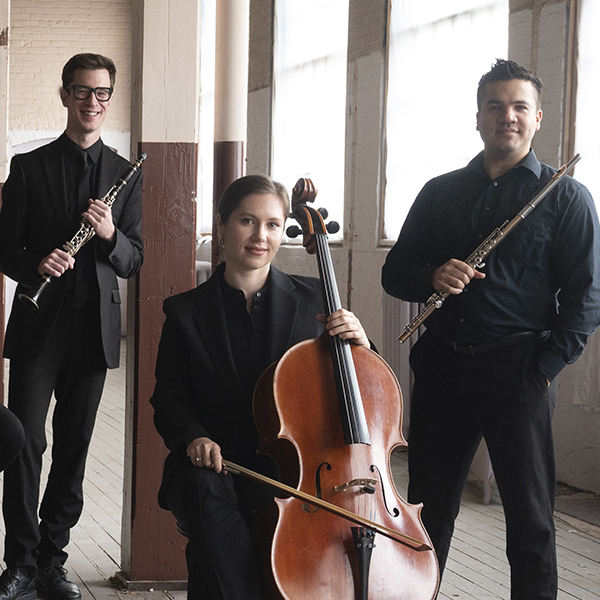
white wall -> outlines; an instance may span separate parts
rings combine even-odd
[[[106,55],[114,61],[117,68],[115,90],[109,114],[103,128],[103,140],[125,157],[130,158],[129,138],[130,124],[132,21],[130,0],[90,0],[83,2],[76,0],[10,0],[9,55],[10,80],[9,101],[9,146],[13,149],[20,146],[20,151],[25,151],[29,142],[41,139],[52,139],[63,133],[66,122],[66,110],[62,105],[59,95],[62,67],[71,56],[80,52],[92,52]]]
[[[518,9],[511,12],[510,27],[510,57],[538,73],[543,83],[542,101],[543,115],[542,126],[534,141],[534,146],[539,159],[557,168],[569,159],[564,152],[565,141],[564,122],[568,95],[567,60],[570,2],[530,0],[514,2]],[[566,367],[557,377],[557,399],[554,421],[554,432],[558,481],[600,494],[600,377],[600,334],[596,333],[590,340],[582,357],[575,363]]]

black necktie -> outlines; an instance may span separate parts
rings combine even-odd
[[[90,282],[90,276],[94,273],[93,266],[93,252],[90,253],[89,246],[85,246],[82,252],[77,255],[74,273],[71,303],[72,307],[79,307],[84,306],[89,296]],[[87,151],[82,150],[77,157],[78,164],[77,175],[77,202],[75,219],[79,228],[81,214],[87,210],[89,204],[88,202],[92,192],[91,187],[92,161]]]
[[[80,215],[87,210],[88,205],[88,201],[90,197],[90,183],[91,161],[88,153],[84,150],[82,150],[78,157],[78,183],[77,206],[77,219],[79,219]]]

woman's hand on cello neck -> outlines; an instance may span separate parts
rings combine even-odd
[[[186,452],[192,463],[195,467],[213,469],[216,473],[220,473],[223,469],[221,450],[220,446],[210,439],[206,437],[202,437],[194,440],[188,445]]]
[[[344,309],[340,309],[330,314],[328,318],[323,315],[317,315],[317,319],[324,324],[329,334],[333,336],[338,335],[340,338],[345,339],[356,345],[370,348],[370,342],[358,318],[351,312]]]

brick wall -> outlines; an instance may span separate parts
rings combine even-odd
[[[91,52],[104,54],[112,58],[117,67],[116,87],[111,108],[103,129],[103,139],[129,157],[131,58],[131,44],[132,12],[130,0],[90,0],[83,2],[76,0],[11,0],[10,37],[9,143],[12,148],[35,140],[55,137],[63,131],[66,123],[66,112],[59,98],[60,79],[63,65],[73,55],[80,52]]]

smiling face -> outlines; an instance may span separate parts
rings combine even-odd
[[[281,243],[285,224],[285,212],[281,199],[273,194],[260,194],[254,193],[243,198],[237,207],[229,216],[227,223],[223,223],[218,214],[218,226],[224,242],[226,258],[226,271],[240,275],[267,275],[272,261]]]
[[[519,79],[513,79],[506,81],[496,81],[488,83],[482,93],[480,107],[477,117],[477,128],[484,142],[484,153],[486,160],[506,162],[510,162],[514,165],[518,164],[529,152],[532,140],[536,132],[540,127],[542,112],[539,107],[539,98],[536,90],[531,82]]]
[[[86,100],[79,100],[74,96],[72,91],[61,89],[61,99],[68,112],[66,131],[67,136],[83,148],[89,147],[99,139],[101,127],[106,117],[111,101],[99,102],[93,92]],[[109,72],[105,69],[92,70],[84,69],[77,69],[74,73],[72,84],[87,86],[91,88],[102,87],[111,87]]]

